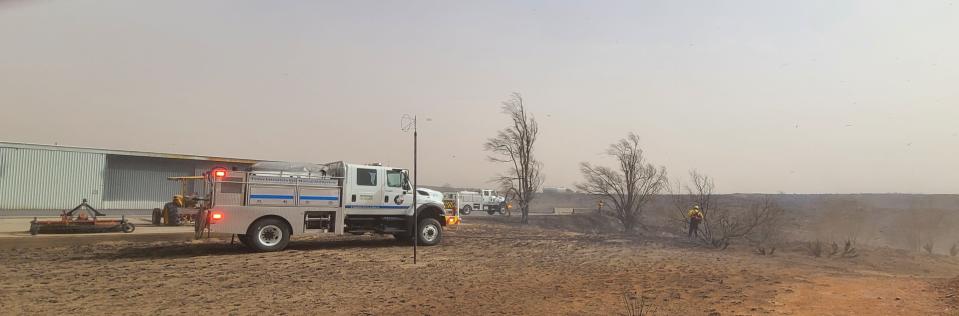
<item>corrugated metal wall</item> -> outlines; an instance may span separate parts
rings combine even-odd
[[[103,174],[106,157],[102,154],[32,149],[24,149],[1,147],[0,152],[0,209],[11,210],[51,210],[70,209],[80,203],[81,199],[86,198],[92,207],[102,207]]]
[[[174,194],[179,194],[180,188],[178,183],[166,178],[176,176],[193,176],[195,171],[195,165],[194,161],[143,157],[109,155],[106,160],[106,166],[104,196],[104,209],[150,209],[163,206],[162,204],[168,202]]]
[[[170,200],[172,195],[181,193],[179,182],[169,181],[167,177],[199,175],[215,167],[247,169],[249,164],[182,159],[133,156],[65,150],[55,150],[31,148],[0,147],[0,210],[22,211],[71,209],[85,198],[91,206],[99,209],[120,210],[147,210],[158,207]],[[195,194],[202,195],[202,183],[197,183],[192,188]]]
[[[221,167],[229,169],[235,167],[243,169],[248,165],[189,160],[128,156],[107,155],[103,195],[103,209],[135,210],[156,208],[171,200],[173,195],[181,193],[180,183],[169,180],[167,177],[200,175],[214,167]],[[204,194],[202,183],[192,181],[188,188],[195,194],[200,195]]]

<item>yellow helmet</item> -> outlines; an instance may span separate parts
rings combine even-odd
[[[693,208],[693,209],[698,210],[700,209],[698,205],[694,205]]]

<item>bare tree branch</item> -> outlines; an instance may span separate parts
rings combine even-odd
[[[601,197],[611,202],[617,218],[623,223],[625,231],[629,232],[634,230],[637,225],[642,225],[640,219],[644,207],[650,200],[668,187],[665,167],[658,167],[646,162],[643,152],[639,145],[640,139],[636,134],[630,133],[627,137],[611,145],[605,154],[615,158],[618,165],[616,169],[607,167],[595,166],[585,162],[581,163],[580,169],[585,181],[577,185],[577,189],[583,192]]]

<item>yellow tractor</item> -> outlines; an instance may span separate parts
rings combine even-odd
[[[206,185],[205,177],[201,176],[184,176],[182,177],[169,177],[168,180],[179,182],[181,187],[180,194],[174,195],[171,201],[164,204],[162,208],[154,208],[152,212],[152,223],[157,226],[178,226],[184,224],[192,224],[197,220],[197,215],[202,213],[202,210],[206,209],[209,201],[207,198],[199,197],[192,195],[189,184],[196,181],[202,182],[205,188]],[[204,188],[203,192],[207,192]]]

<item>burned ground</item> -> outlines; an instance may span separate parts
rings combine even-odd
[[[467,218],[466,223],[449,232],[442,246],[419,248],[419,263],[412,264],[411,249],[386,237],[359,236],[297,239],[286,252],[253,253],[222,239],[198,241],[124,241],[121,234],[113,241],[99,241],[95,244],[34,244],[22,247],[5,247],[0,256],[0,308],[7,314],[198,314],[249,314],[267,312],[282,314],[400,315],[482,315],[511,314],[572,315],[626,315],[624,296],[645,303],[658,315],[762,315],[873,314],[956,315],[955,297],[959,260],[942,256],[921,256],[886,248],[864,249],[858,258],[811,258],[797,249],[786,249],[772,257],[754,255],[746,248],[717,251],[669,236],[632,236],[592,233],[588,230],[571,228],[611,224],[595,218],[535,216],[531,226],[522,226],[507,218]],[[7,244],[17,239],[2,239]]]

